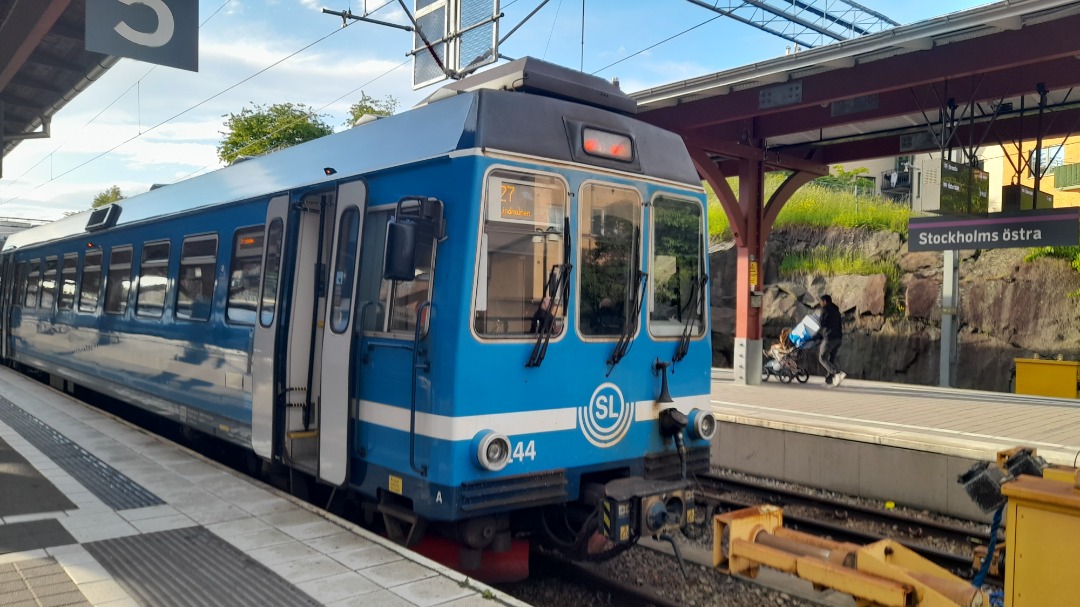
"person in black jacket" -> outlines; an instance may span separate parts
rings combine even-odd
[[[821,334],[823,338],[819,347],[819,360],[826,372],[826,384],[838,387],[847,375],[836,364],[837,353],[842,343],[842,320],[839,308],[834,304],[830,295],[826,294],[821,296],[822,306],[820,317]]]

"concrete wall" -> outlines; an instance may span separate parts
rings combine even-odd
[[[965,519],[990,522],[991,517],[975,506],[956,479],[977,461],[971,459],[900,448],[729,423],[719,423],[712,451],[712,465],[875,500],[892,501],[899,505],[928,510]]]

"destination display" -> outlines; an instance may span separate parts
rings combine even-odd
[[[981,249],[1023,247],[1064,246],[1076,246],[1080,240],[1080,208],[1073,207],[1041,211],[1037,210],[963,217],[959,216],[922,217],[909,219],[909,250],[913,252],[920,251],[939,251],[961,249]]]
[[[497,204],[489,203],[489,220],[494,220],[550,226],[561,226],[563,218],[563,196],[558,188],[532,182],[517,180],[495,178],[493,181],[498,190],[492,189],[491,196],[498,195]]]
[[[989,205],[989,177],[988,173],[965,164],[958,163],[942,159],[941,174],[940,210],[944,212],[973,214],[978,213],[987,213]]]

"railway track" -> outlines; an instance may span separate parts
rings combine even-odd
[[[972,548],[976,545],[989,543],[989,534],[966,527],[912,516],[897,512],[866,507],[821,496],[811,495],[772,485],[710,473],[698,477],[707,499],[722,510],[732,510],[765,503],[785,507],[784,525],[804,532],[859,544],[871,543],[887,537],[897,541],[935,563],[962,577],[971,578]],[[947,550],[931,546],[935,542],[951,547]],[[880,533],[874,529],[888,530]]]

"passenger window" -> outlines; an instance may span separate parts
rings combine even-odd
[[[133,250],[131,246],[115,247],[111,250],[108,272],[106,280],[105,312],[112,314],[124,314],[128,304],[128,295],[131,287],[132,261],[132,254]]]
[[[168,278],[168,268],[170,252],[170,243],[166,241],[147,244],[143,246],[139,278],[136,311],[139,316],[158,317],[162,315],[165,303]]]
[[[27,292],[28,274],[28,264],[25,262],[18,262],[16,270],[16,284],[17,290],[12,301],[14,306],[22,306]]]
[[[652,334],[659,337],[680,337],[688,327],[694,336],[702,335],[704,328],[704,295],[702,280],[704,269],[704,225],[701,206],[694,201],[660,197],[652,204],[652,252],[649,299],[649,327]]]
[[[61,271],[61,278],[57,310],[73,310],[76,291],[77,254],[69,254],[64,256]]]
[[[583,187],[580,202],[581,216],[579,241],[581,258],[579,280],[580,289],[578,327],[585,336],[603,336],[615,338],[623,332],[625,324],[635,312],[634,300],[641,296],[639,280],[641,237],[640,225],[642,202],[640,194],[635,190],[599,184],[589,184]]]
[[[39,299],[39,306],[44,309],[48,310],[52,310],[55,299],[56,287],[57,261],[57,257],[48,257],[45,262],[45,270],[40,290]]]
[[[28,303],[31,292],[31,272],[36,262],[21,262],[19,265],[19,296],[18,301],[25,307],[31,305]],[[32,304],[36,306],[36,290]]]
[[[182,243],[181,260],[176,310],[176,316],[180,318],[205,321],[210,318],[211,304],[215,285],[217,246],[217,234],[187,237]]]
[[[34,259],[30,261],[27,286],[24,302],[24,307],[29,308],[37,307],[41,276],[40,275],[40,259]]]
[[[474,329],[478,335],[494,338],[522,338],[554,323],[553,334],[560,334],[565,321],[565,308],[559,306],[554,317],[552,313],[555,284],[550,284],[553,273],[564,261],[564,225],[568,197],[566,184],[556,177],[499,170],[493,172],[488,178],[484,200],[484,223],[474,296]]]
[[[335,255],[336,265],[333,277],[331,317],[331,330],[335,333],[343,333],[348,327],[351,314],[354,282],[355,278],[354,273],[358,242],[358,233],[360,216],[359,211],[356,207],[351,207],[342,214],[338,231],[338,247]]]
[[[234,235],[230,265],[230,273],[226,317],[229,322],[238,324],[255,325],[257,301],[262,269],[264,226],[260,225],[239,230]]]
[[[265,245],[266,249],[266,266],[261,295],[259,321],[263,327],[271,326],[275,317],[282,252],[283,221],[279,218],[275,218],[270,224]]]
[[[79,290],[79,312],[92,313],[97,310],[101,287],[102,259],[103,255],[100,250],[86,252],[84,258],[82,280]]]

